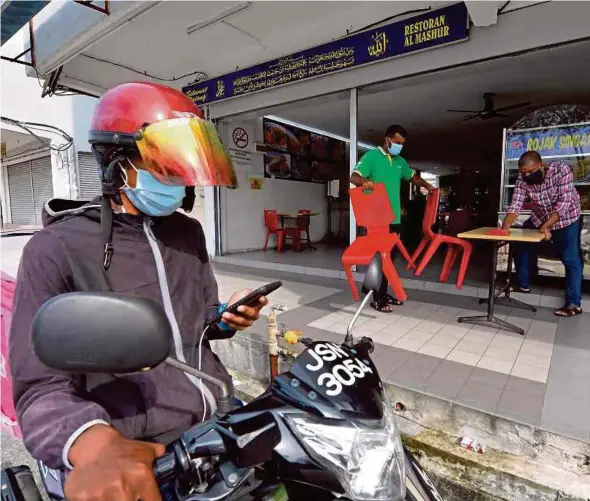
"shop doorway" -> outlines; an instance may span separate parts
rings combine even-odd
[[[367,149],[382,144],[384,132],[389,125],[399,123],[408,130],[409,136],[403,154],[413,168],[440,185],[442,191],[438,224],[438,231],[456,233],[462,230],[485,225],[495,226],[498,221],[503,178],[503,131],[523,117],[546,106],[565,104],[590,105],[590,94],[587,83],[579,76],[590,71],[590,42],[584,41],[510,57],[502,58],[368,86],[358,90],[358,139]],[[249,188],[239,193],[225,192],[222,197],[222,240],[249,242],[246,246],[222,244],[224,256],[259,266],[273,268],[289,265],[329,270],[326,276],[343,275],[340,260],[342,248],[327,247],[321,252],[289,253],[263,252],[264,238],[263,209],[273,208],[263,194],[266,189],[275,191],[275,186],[284,185],[274,204],[279,211],[284,203],[292,212],[316,200],[320,205],[315,210],[328,213],[327,188],[312,185],[308,188],[295,181],[265,178],[265,156],[276,158],[274,148],[267,149],[263,117],[279,122],[328,133],[347,140],[350,130],[349,93],[338,93],[262,110],[226,120],[230,124],[251,121],[256,124],[254,154],[259,156],[258,172],[263,178],[263,190]],[[413,211],[413,200],[421,195],[404,185],[401,196],[409,249],[419,241],[421,218],[418,211]],[[488,255],[476,251],[469,270],[467,285],[480,286],[487,282]],[[420,279],[437,281],[441,264],[435,260]],[[326,216],[311,239],[319,243],[327,229]],[[237,217],[242,221],[251,221],[236,234],[234,225],[227,223],[229,217]],[[276,160],[278,171],[292,169],[292,159]],[[347,192],[348,163],[346,161],[341,192]],[[580,186],[582,200],[589,201],[588,187]],[[402,265],[397,267],[401,275],[411,278]],[[249,183],[249,175],[242,174],[239,181]],[[491,93],[492,109],[501,109],[496,113],[489,113]],[[583,206],[585,210],[590,218],[590,206]],[[271,139],[280,141],[281,132]],[[365,152],[360,147],[359,156]]]
[[[288,119],[281,114],[292,107],[288,105],[219,121],[219,127],[232,156],[237,171],[239,186],[238,190],[222,190],[220,201],[222,255],[232,261],[265,264],[271,267],[280,266],[297,271],[316,269],[335,275],[341,271],[340,256],[350,241],[350,214],[348,193],[349,161],[350,150],[347,136]],[[321,102],[332,101],[338,110],[340,122],[346,127],[349,122],[348,92],[296,103],[312,111]],[[285,239],[279,253],[278,245],[280,232],[284,233]],[[374,146],[362,143],[365,150]]]

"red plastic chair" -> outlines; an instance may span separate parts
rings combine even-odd
[[[426,248],[426,250],[415,272],[416,276],[420,276],[442,243],[447,245],[447,251],[439,279],[442,282],[446,282],[460,251],[463,250],[463,253],[456,286],[460,289],[463,284],[472,249],[471,243],[465,240],[452,236],[434,233],[431,226],[435,225],[438,209],[440,189],[435,189],[429,194],[423,222],[423,238],[418,247],[412,255],[412,260],[414,263]],[[413,265],[408,265],[409,270]]]
[[[382,257],[383,271],[397,298],[403,301],[407,299],[407,295],[392,261],[390,253],[396,245],[404,258],[414,267],[415,266],[400,238],[399,234],[389,232],[390,224],[396,219],[383,184],[376,184],[373,191],[365,192],[361,187],[349,190],[351,203],[358,226],[366,227],[367,235],[358,237],[344,252],[341,259],[353,297],[357,302],[360,298],[352,271],[352,266],[369,264],[376,253],[380,253]]]
[[[296,228],[298,231],[298,238],[296,239],[295,246],[298,251],[302,251],[301,244],[303,242],[305,242],[306,248],[312,248],[311,244],[310,237],[311,210],[307,209],[300,209],[298,212],[298,216],[296,222]],[[305,239],[302,238],[304,232],[305,234]]]
[[[264,221],[267,232],[264,248],[266,252],[269,240],[271,234],[275,234],[277,239],[277,252],[280,253],[284,245],[286,236],[294,239],[294,246],[297,246],[298,233],[296,228],[281,228],[279,222],[278,214],[276,210],[264,210]]]

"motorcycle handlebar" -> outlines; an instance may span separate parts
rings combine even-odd
[[[176,471],[177,460],[176,459],[176,455],[174,451],[171,451],[156,460],[153,469],[154,474],[157,484],[161,486],[169,482],[174,479]]]

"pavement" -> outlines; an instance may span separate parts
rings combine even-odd
[[[557,318],[550,308],[539,307],[536,313],[497,305],[496,316],[525,329],[524,336],[497,329],[457,323],[458,316],[483,314],[487,306],[478,304],[477,297],[451,295],[440,292],[408,289],[409,299],[392,313],[380,313],[368,308],[360,315],[356,328],[357,336],[368,335],[376,342],[374,358],[383,381],[469,407],[495,416],[515,421],[590,444],[590,336],[586,315],[570,318]],[[352,299],[347,283],[341,280],[269,270],[257,270],[217,263],[216,271],[222,299],[229,297],[232,291],[244,287],[253,288],[277,278],[283,279],[284,286],[271,296],[270,301],[288,306],[289,311],[280,315],[279,322],[316,339],[327,339],[342,342],[349,322],[358,305]],[[265,325],[259,324],[247,335],[265,342]]]

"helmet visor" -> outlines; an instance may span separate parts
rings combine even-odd
[[[172,185],[195,186],[220,186],[237,187],[237,179],[232,161],[221,140],[214,124],[197,117],[172,119],[160,121],[143,128],[136,137],[136,144],[143,161],[143,167],[162,183]]]

